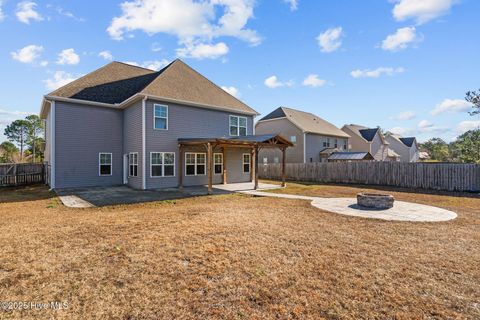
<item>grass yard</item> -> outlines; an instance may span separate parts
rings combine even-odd
[[[53,302],[68,302],[68,310],[50,310],[0,311],[0,319],[36,318],[53,319],[171,319],[178,318],[267,319],[271,318],[352,319],[480,319],[480,198],[401,192],[393,192],[396,199],[434,205],[456,211],[460,216],[453,221],[437,223],[390,222],[350,217],[324,212],[311,206],[307,201],[232,195],[208,196],[181,200],[85,209],[67,209],[45,187],[0,190],[0,301]],[[329,197],[351,197],[364,188],[358,187],[302,185],[290,183],[282,192]]]

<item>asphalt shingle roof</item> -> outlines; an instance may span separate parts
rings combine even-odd
[[[279,107],[259,121],[268,120],[285,117],[295,125],[302,130],[308,133],[318,134],[345,138],[349,138],[350,136],[338,128],[334,125],[324,120],[318,116],[314,114],[290,108],[284,107]]]
[[[159,71],[155,71],[118,62],[112,62],[52,92],[47,96],[53,96],[113,104],[122,102],[137,93],[157,97],[217,107],[245,113],[257,114],[257,112],[238,99],[228,93],[187,65],[181,60],[177,59]]]
[[[412,147],[415,141],[415,137],[402,137],[398,139],[405,145],[409,147]]]

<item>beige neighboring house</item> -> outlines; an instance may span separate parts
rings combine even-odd
[[[399,161],[401,156],[389,147],[389,144],[379,128],[369,128],[364,126],[352,124],[342,126],[342,131],[351,136],[350,137],[350,151],[355,152],[369,152],[373,156],[376,161]]]
[[[420,159],[420,152],[418,146],[417,141],[415,137],[403,137],[393,134],[389,133],[385,135],[385,139],[389,142],[389,148],[391,149],[400,155],[400,162],[418,162]]]
[[[348,151],[348,143],[349,135],[338,128],[334,125],[311,113],[285,107],[279,107],[258,121],[255,126],[255,134],[270,134],[277,133],[290,141],[295,145],[286,150],[286,162],[291,163],[302,163],[327,161],[321,156],[321,152],[326,149],[334,149],[338,151]],[[264,149],[259,152],[259,163],[279,163],[281,160],[281,153],[277,150],[272,150]]]

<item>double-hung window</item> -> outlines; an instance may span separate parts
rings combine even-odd
[[[138,173],[138,153],[136,152],[134,152],[129,154],[129,177],[137,177]]]
[[[154,129],[161,130],[167,130],[168,128],[168,106],[164,105],[156,104],[154,104]]]
[[[232,116],[232,114],[229,118],[229,128],[230,136],[246,136],[247,134],[247,119],[246,117]]]
[[[151,177],[166,177],[175,176],[175,153],[171,152],[151,152],[150,160],[151,168]]]
[[[186,173],[184,173],[188,176],[199,175],[205,175],[206,173],[206,154],[204,153],[185,153],[185,167]]]
[[[223,154],[221,153],[214,153],[214,174],[222,174],[223,172]]]
[[[245,154],[243,154],[243,172],[246,173],[250,173],[251,159],[251,155],[247,153]]]
[[[99,153],[99,175],[102,176],[108,176],[112,175],[112,153]]]

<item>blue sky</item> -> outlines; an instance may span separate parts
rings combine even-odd
[[[450,141],[463,132],[480,126],[480,119],[468,116],[469,106],[463,100],[466,90],[479,89],[480,49],[478,17],[480,0],[346,0],[324,1],[289,0],[208,0],[78,1],[28,1],[0,0],[0,68],[2,76],[0,91],[0,142],[5,124],[28,113],[38,113],[42,96],[58,86],[114,60],[133,63],[152,68],[159,68],[178,57],[219,85],[224,87],[264,115],[279,106],[288,106],[314,113],[338,126],[348,123],[354,123],[391,130],[406,136],[416,135],[421,142],[435,135]]]

